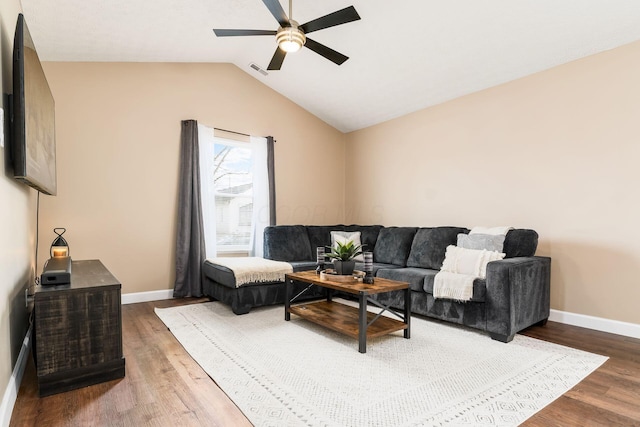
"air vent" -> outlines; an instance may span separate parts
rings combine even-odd
[[[268,72],[253,62],[249,64],[250,67],[259,72],[265,76],[269,75],[268,74]]]

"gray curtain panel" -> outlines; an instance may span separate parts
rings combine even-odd
[[[173,297],[199,297],[203,295],[201,270],[205,257],[205,249],[200,186],[198,129],[196,120],[183,120],[181,124],[180,166],[178,203],[178,216],[176,250],[176,276]]]
[[[274,145],[275,141],[272,136],[267,136],[267,162],[269,186],[269,198],[270,220],[270,225],[276,225],[276,203],[275,182]]]

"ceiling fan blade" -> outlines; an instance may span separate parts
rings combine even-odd
[[[215,35],[219,37],[240,36],[250,36],[271,35],[276,35],[276,30],[255,30],[233,29],[213,29]]]
[[[280,70],[286,55],[286,52],[282,50],[278,47],[275,52],[267,68],[267,70]]]
[[[290,26],[289,20],[280,3],[279,0],[263,0],[263,2],[280,25],[281,27],[285,27]]]
[[[346,61],[348,57],[334,50],[311,39],[306,38],[306,42],[304,46],[338,65],[340,65]]]
[[[351,6],[332,13],[308,22],[299,27],[307,34],[311,32],[355,21],[361,19],[359,15],[353,6]]]

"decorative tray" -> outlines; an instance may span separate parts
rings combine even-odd
[[[329,280],[341,282],[350,282],[354,280],[354,279],[360,282],[362,281],[365,275],[365,271],[354,270],[353,274],[349,275],[340,275],[336,273],[334,269],[328,269],[320,271],[320,276],[321,280]]]

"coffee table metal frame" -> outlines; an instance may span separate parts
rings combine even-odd
[[[285,275],[285,321],[289,321],[292,313],[313,322],[357,339],[360,353],[366,353],[367,338],[377,337],[400,330],[404,330],[404,338],[410,339],[410,325],[411,295],[408,283],[375,277],[374,284],[365,284],[355,279],[351,281],[338,281],[320,278],[315,271],[304,271]],[[375,294],[400,290],[404,292],[404,311],[400,312],[375,300],[371,296]],[[320,286],[327,289],[327,296],[326,300],[296,305],[291,304],[314,286]],[[340,303],[332,300],[334,290],[357,296],[358,300],[357,308]],[[293,281],[310,284],[295,296],[291,297]],[[368,302],[382,309],[378,314],[367,311]],[[381,315],[388,311],[400,320]]]

